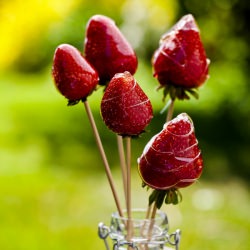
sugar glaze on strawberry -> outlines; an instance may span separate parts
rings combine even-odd
[[[138,61],[135,53],[132,47],[111,18],[101,15],[93,15],[90,19],[87,25],[86,31],[85,44],[85,55],[88,61],[94,66],[97,71],[99,75],[101,84],[105,84],[117,73],[122,73],[126,71],[130,72],[132,75],[136,72]]]
[[[107,127],[114,132],[121,135],[126,136],[136,136],[142,133],[147,125],[149,124],[153,116],[152,106],[149,99],[140,87],[134,77],[128,72],[116,74],[111,80],[106,89],[103,97],[101,103],[101,112],[103,120]]]
[[[159,47],[155,52],[152,59],[152,63],[154,71],[154,77],[156,77],[162,87],[167,87],[171,86],[176,88],[180,88],[182,92],[177,94],[178,98],[182,99],[186,98],[183,90],[199,87],[201,85],[207,80],[208,76],[209,59],[207,59],[206,54],[201,39],[198,27],[192,15],[188,13],[188,15],[183,16],[171,30],[162,36]]]
[[[163,130],[152,138],[146,146],[141,156],[138,160],[139,168],[139,172],[144,183],[150,187],[159,190],[176,189],[188,186],[195,182],[200,177],[203,167],[203,162],[200,150],[198,146],[198,142],[195,136],[193,123],[187,114],[183,113],[176,117],[176,118],[165,124]]]
[[[67,44],[60,44],[56,49],[54,54],[53,63],[52,74],[54,79],[55,85],[62,95],[66,97],[70,101],[68,102],[72,104],[80,100],[86,99],[92,92],[95,89],[99,79],[97,72],[95,70],[87,61],[82,55],[74,46]]]

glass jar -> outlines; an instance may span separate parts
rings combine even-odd
[[[169,235],[168,233],[169,227],[167,215],[161,211],[157,211],[156,215],[154,219],[146,219],[146,210],[142,209],[132,209],[131,219],[128,219],[126,215],[126,211],[124,211],[124,217],[119,216],[118,212],[112,213],[110,227],[107,227],[103,224],[99,224],[99,234],[100,238],[104,239],[107,250],[110,249],[107,242],[106,238],[109,236],[112,241],[112,249],[117,250],[128,250],[132,249],[141,250],[166,250],[173,249],[166,246],[167,243],[170,246],[175,246],[175,249],[178,249],[180,237],[180,231],[178,230],[174,233]]]

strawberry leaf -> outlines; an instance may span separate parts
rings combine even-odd
[[[165,85],[157,88],[157,90],[163,88],[163,100],[164,102],[168,95],[169,95],[172,100],[175,100],[176,98],[180,100],[189,100],[190,98],[190,96],[192,96],[196,99],[200,98],[199,97],[199,95],[196,89],[195,88],[191,88],[193,89],[178,86],[174,85]]]
[[[165,199],[165,204],[171,204],[176,205],[180,202],[182,201],[182,196],[179,190],[177,189],[171,189],[167,190],[167,191]]]
[[[156,206],[159,210],[160,209],[164,201],[166,195],[166,191],[165,190],[161,190],[159,191],[158,189],[158,195],[156,201],[155,200]]]
[[[79,103],[80,100],[68,100],[68,102],[67,106],[73,106]]]
[[[153,190],[153,191],[149,197],[149,206],[153,204],[152,203],[156,201],[158,194],[158,190]]]
[[[182,197],[180,192],[178,189],[174,188],[166,190],[153,190],[153,191],[149,197],[149,205],[152,205],[154,202],[156,206],[158,210],[159,209],[162,207],[163,203],[167,204],[171,204],[175,205],[182,201]]]
[[[199,99],[199,95],[197,91],[194,89],[187,89],[186,91],[190,94],[196,99]]]

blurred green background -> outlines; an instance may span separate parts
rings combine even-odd
[[[161,35],[165,32],[184,14],[192,13],[198,22],[206,51],[211,61],[210,80],[199,89],[200,98],[176,103],[175,114],[186,111],[193,119],[205,163],[204,173],[197,184],[182,190],[184,200],[177,206],[164,206],[163,210],[169,215],[171,233],[179,227],[182,231],[181,249],[196,250],[209,250],[213,249],[242,250],[249,249],[250,216],[249,182],[250,174],[250,121],[249,68],[250,53],[249,46],[250,39],[247,19],[250,14],[250,1],[236,0],[120,0],[98,0],[94,1],[80,0],[65,1],[53,0],[13,0],[0,2],[0,102],[1,106],[0,121],[0,250],[51,250],[104,249],[104,245],[97,235],[97,225],[101,221],[108,225],[110,216],[115,207],[85,112],[82,103],[70,108],[66,106],[67,102],[55,89],[51,76],[51,67],[54,50],[60,43],[70,43],[82,51],[85,29],[87,20],[94,14],[103,14],[112,17],[135,49],[139,59],[139,67],[135,77],[152,101],[155,116],[146,133],[138,140],[133,140],[132,148],[133,164],[133,207],[147,207],[148,192],[141,188],[141,183],[136,168],[136,159],[141,153],[147,141],[162,128],[165,116],[159,113],[164,105],[161,92],[156,91],[157,81],[153,78],[150,61]],[[89,99],[113,173],[120,196],[123,194],[117,154],[115,137],[102,123],[99,112],[99,106],[103,89],[98,89]]]

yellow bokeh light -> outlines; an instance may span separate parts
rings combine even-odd
[[[45,31],[52,22],[58,21],[70,12],[79,2],[79,0],[66,1],[52,0],[28,0],[24,1],[18,0],[13,1],[5,1],[1,3],[0,14],[0,70],[8,67],[20,54],[25,43],[30,42],[35,38],[39,37],[40,33]]]

